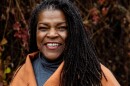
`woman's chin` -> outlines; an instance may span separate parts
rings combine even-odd
[[[53,54],[48,54],[50,55],[44,54],[45,58],[49,61],[54,61],[58,59],[59,59],[59,56],[61,55]]]

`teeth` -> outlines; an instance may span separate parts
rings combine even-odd
[[[58,46],[60,44],[54,43],[48,43],[47,46],[54,47],[54,46]]]

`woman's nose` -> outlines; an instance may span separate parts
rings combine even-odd
[[[52,28],[48,31],[47,36],[47,37],[54,38],[58,36],[58,34],[55,28]]]

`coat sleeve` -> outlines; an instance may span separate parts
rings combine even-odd
[[[101,83],[102,81],[102,86],[120,86],[120,85],[110,70],[103,65],[101,63],[101,68],[104,74],[102,77]]]

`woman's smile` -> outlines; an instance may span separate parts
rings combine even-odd
[[[45,46],[50,50],[55,50],[59,48],[62,44],[61,43],[53,42],[47,42],[49,43],[45,43]]]

